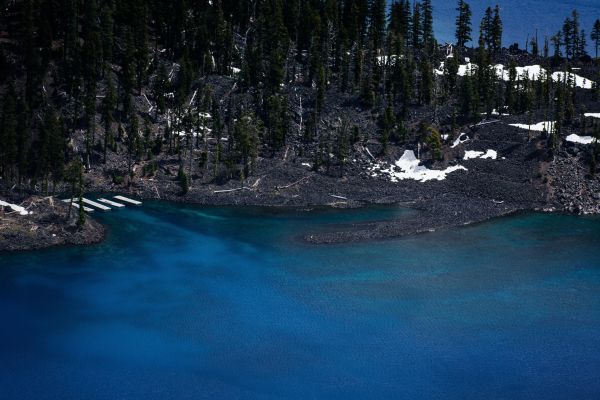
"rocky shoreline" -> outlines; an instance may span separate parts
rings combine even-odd
[[[51,197],[39,197],[35,196],[27,198],[22,203],[31,214],[26,216],[5,212],[0,219],[0,252],[35,250],[58,246],[73,245],[89,245],[99,243],[105,238],[106,230],[104,226],[91,218],[87,218],[83,226],[77,226],[78,214],[74,208],[68,218],[68,204],[62,203]]]
[[[161,167],[152,179],[138,178],[124,185],[115,184],[105,169],[92,170],[86,176],[87,192],[128,194],[140,198],[206,205],[289,207],[304,207],[325,206],[343,208],[353,208],[379,204],[397,204],[420,211],[409,217],[396,221],[382,221],[342,226],[338,231],[309,234],[302,239],[309,243],[322,244],[394,238],[462,226],[526,211],[553,211],[577,214],[600,213],[600,180],[586,176],[580,151],[566,145],[553,159],[549,159],[542,138],[508,125],[509,121],[473,126],[466,133],[467,140],[459,146],[445,145],[444,161],[428,164],[428,168],[439,170],[452,165],[460,165],[464,169],[449,174],[444,180],[423,182],[408,180],[393,182],[384,174],[377,175],[371,172],[374,161],[368,148],[354,148],[355,158],[339,176],[312,170],[301,157],[288,158],[287,154],[258,159],[255,174],[243,183],[233,180],[221,185],[211,181],[193,180],[189,192],[183,196],[172,171],[177,167],[177,160],[161,160]],[[0,250],[30,250],[59,245],[83,245],[101,242],[105,233],[101,225],[89,217],[83,229],[76,229],[74,220],[66,220],[66,205],[34,197],[35,211],[30,217],[3,219],[3,227],[0,231]],[[496,159],[465,159],[466,152],[484,152],[492,149],[499,155]],[[393,163],[405,148],[390,150],[387,157],[377,161]]]

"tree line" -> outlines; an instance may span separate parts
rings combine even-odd
[[[3,33],[0,49],[1,98],[0,173],[6,186],[28,187],[48,193],[59,183],[78,181],[77,168],[90,169],[94,163],[105,163],[110,154],[118,153],[127,159],[127,175],[132,175],[135,162],[148,161],[143,173],[152,174],[157,170],[151,160],[165,153],[178,156],[180,167],[177,176],[185,193],[194,172],[210,173],[216,178],[243,178],[250,176],[259,153],[274,155],[290,141],[291,121],[295,121],[304,145],[299,151],[314,158],[315,167],[331,164],[330,154],[336,154],[335,162],[343,167],[350,145],[362,137],[361,127],[348,124],[324,130],[320,121],[327,110],[327,96],[334,90],[357,99],[378,118],[378,137],[383,144],[402,143],[416,136],[436,145],[436,130],[426,127],[410,133],[406,123],[410,108],[450,106],[453,110],[453,123],[468,123],[497,108],[520,114],[542,108],[563,117],[566,124],[573,119],[574,87],[555,84],[549,79],[532,82],[516,74],[516,65],[510,65],[510,81],[505,84],[489,68],[503,49],[500,7],[489,7],[481,19],[475,49],[466,48],[473,39],[472,12],[467,1],[458,0],[455,50],[450,58],[435,39],[432,1],[395,0],[389,6],[385,0],[143,0],[18,0],[0,2],[0,21]],[[549,70],[565,57],[572,62],[585,56],[587,36],[575,11],[556,35],[545,40],[543,53]],[[237,87],[224,105],[205,81],[213,76],[229,76]],[[473,75],[458,77],[458,58],[470,53],[479,67]],[[600,21],[596,22],[589,36],[597,50],[600,43]],[[289,86],[309,88],[309,95],[301,99],[290,95]],[[139,101],[151,103],[152,111],[140,112]],[[554,62],[549,55],[549,41],[555,45]],[[532,52],[538,55],[537,38],[531,41]],[[443,75],[433,74],[443,60]],[[116,181],[127,177],[115,174]]]

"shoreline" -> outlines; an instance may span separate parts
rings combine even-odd
[[[365,153],[336,177],[333,173],[316,172],[306,167],[301,159],[288,160],[284,157],[261,158],[257,161],[256,172],[243,184],[239,181],[232,180],[222,184],[210,180],[210,174],[201,175],[193,180],[188,194],[182,195],[176,177],[169,171],[174,169],[173,160],[164,160],[164,164],[153,178],[136,177],[128,182],[129,187],[114,184],[107,170],[99,167],[86,173],[87,193],[122,194],[146,200],[159,200],[177,203],[213,206],[302,207],[355,208],[395,204],[419,211],[417,215],[402,221],[381,221],[353,224],[338,231],[305,235],[304,240],[312,244],[328,244],[396,238],[480,223],[521,212],[549,211],[564,212],[568,214],[600,214],[600,180],[581,177],[580,157],[571,153],[574,147],[563,149],[551,162],[540,150],[539,139],[531,139],[519,129],[486,125],[471,132],[469,141],[459,148],[447,149],[446,159],[427,167],[439,170],[458,163],[466,169],[449,174],[445,179],[422,182],[414,180],[392,181],[386,176],[373,177],[368,168],[373,162]],[[61,245],[81,245],[97,243],[104,238],[105,232],[91,217],[83,235],[73,231],[68,222],[57,231],[62,234],[50,238],[39,235],[8,236],[0,229],[0,250],[28,250]],[[466,151],[482,151],[493,148],[500,156],[494,160],[479,159],[462,160]],[[40,218],[35,213],[32,218],[38,221],[37,227],[56,224],[62,212],[51,209],[54,220]],[[383,160],[390,162],[398,159],[402,149],[395,148]]]

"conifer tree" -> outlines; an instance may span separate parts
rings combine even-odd
[[[458,16],[456,22],[456,32],[455,34],[457,42],[457,47],[465,47],[466,43],[472,39],[471,36],[472,31],[471,22],[472,13],[469,4],[463,0],[459,0],[458,7],[457,6]]]
[[[112,0],[106,0],[102,6],[100,19],[102,48],[102,74],[104,75],[107,69],[107,65],[112,62],[113,58],[114,38],[114,6]]]
[[[429,61],[425,58],[422,58],[420,66],[420,85],[419,89],[420,99],[419,99],[421,104],[428,105],[432,102],[433,82],[433,69]]]
[[[502,47],[503,26],[502,21],[500,15],[500,10],[497,4],[494,9],[494,15],[492,20],[491,31],[491,37],[492,41],[491,42],[494,53],[498,53]]]
[[[112,132],[112,125],[114,121],[114,114],[116,106],[116,99],[114,86],[111,77],[108,77],[107,82],[107,87],[102,107],[102,115],[104,126],[103,156],[103,163],[106,163],[107,157],[107,150],[109,146],[111,146],[114,141],[114,136]]]
[[[385,34],[386,18],[386,0],[373,0],[371,4],[369,29],[372,48],[376,53],[383,45],[383,39]]]
[[[385,110],[382,123],[383,127],[382,139],[383,151],[386,151],[391,138],[396,127],[396,120],[393,108],[392,109],[391,101],[388,101],[388,104]]]
[[[412,26],[412,39],[411,44],[414,50],[418,50],[418,49],[422,48],[422,43],[423,31],[421,23],[421,5],[419,2],[415,2],[413,7]]]
[[[1,174],[4,179],[10,182],[14,182],[14,165],[17,160],[17,134],[16,95],[13,87],[11,84],[4,102],[2,121],[2,125],[0,128],[0,164]]]
[[[492,34],[493,16],[493,11],[491,7],[487,7],[484,16],[481,21],[480,26],[480,43],[483,42],[485,46],[489,49],[493,49],[493,38]]]
[[[590,36],[592,41],[594,42],[595,50],[595,57],[598,58],[598,50],[600,46],[600,19],[597,19],[594,24],[593,27],[592,32]]]
[[[459,94],[459,98],[460,114],[462,121],[469,122],[474,120],[479,107],[479,102],[478,95],[474,86],[473,81],[473,77],[468,74],[462,78],[461,82],[461,86]]]
[[[432,55],[435,45],[435,39],[433,27],[433,8],[431,0],[423,0],[422,7],[423,16],[422,29],[423,41],[423,45],[428,54]]]
[[[551,40],[554,47],[554,56],[555,60],[557,60],[562,56],[561,49],[564,43],[563,40],[562,32],[560,31],[553,35],[551,39]]]

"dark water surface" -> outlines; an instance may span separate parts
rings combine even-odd
[[[498,220],[482,225],[392,241],[334,246],[308,246],[296,240],[302,233],[346,222],[401,217],[407,211],[391,208],[374,208],[362,210],[300,212],[226,208],[198,208],[149,202],[142,208],[124,210],[100,216],[111,227],[108,241],[96,247],[59,249],[0,257],[0,399],[565,399],[600,399],[600,219],[549,215],[530,215]]]

